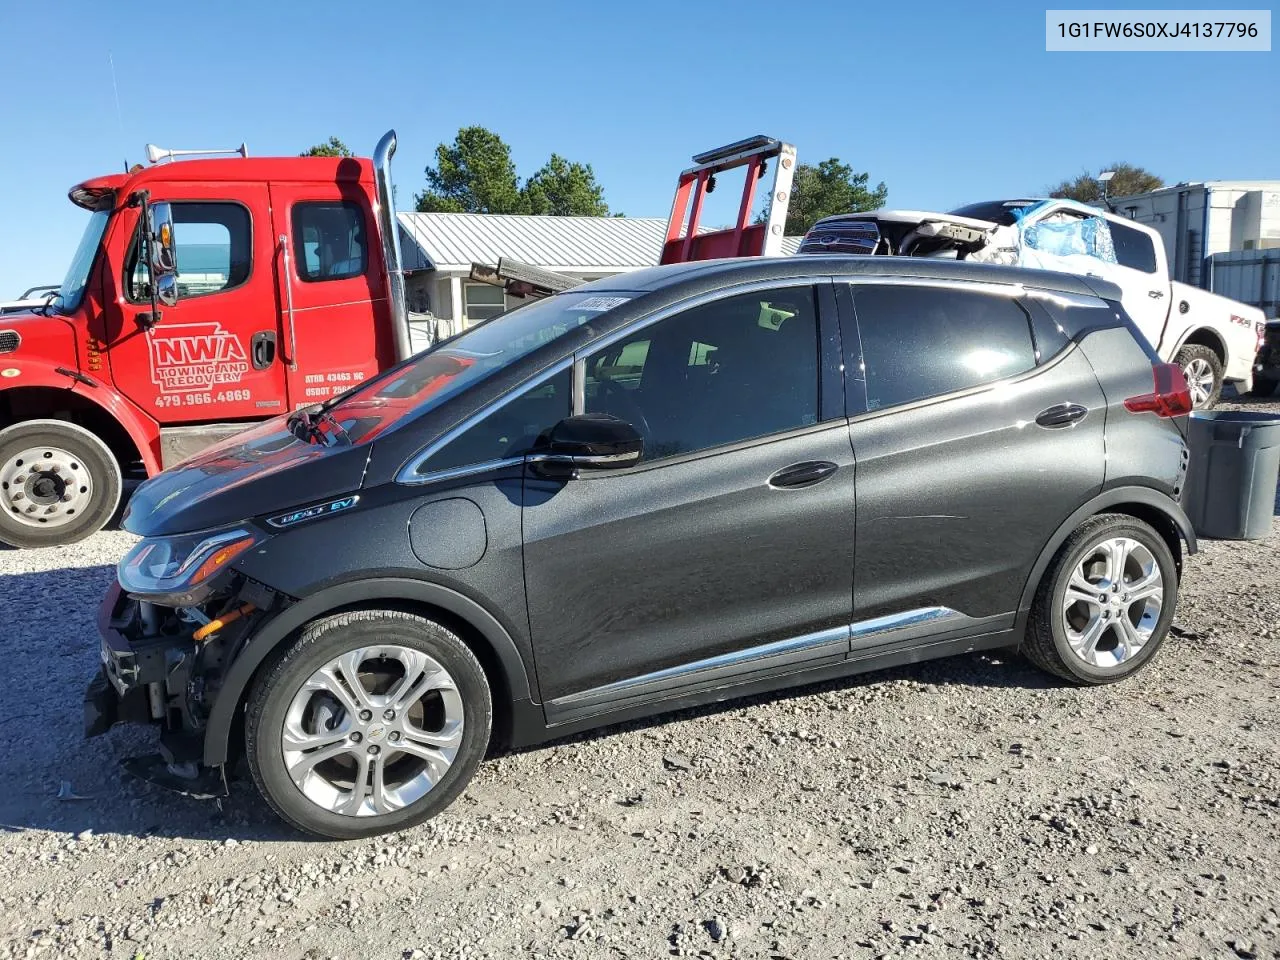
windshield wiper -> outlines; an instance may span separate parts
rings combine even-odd
[[[60,291],[53,291],[47,295],[43,303],[34,308],[33,312],[43,316],[51,316],[53,312],[53,305],[61,296]]]
[[[319,404],[296,411],[288,416],[287,424],[292,433],[300,439],[310,443],[320,443],[328,446],[337,444],[350,445],[350,437],[343,426]]]

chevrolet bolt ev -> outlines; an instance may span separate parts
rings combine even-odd
[[[528,304],[471,329],[328,402],[258,426],[145,483],[134,496],[124,525],[144,539],[125,557],[100,613],[103,668],[86,693],[86,735],[127,720],[159,727],[159,755],[131,760],[136,773],[198,795],[224,791],[223,768],[241,756],[269,804],[294,827],[330,838],[356,838],[407,827],[440,812],[460,793],[493,742],[519,747],[640,716],[952,654],[1017,646],[1036,664],[1072,684],[1106,684],[1136,673],[1155,656],[1173,620],[1184,548],[1196,540],[1178,501],[1186,471],[1187,385],[1178,368],[1160,363],[1119,305],[1119,290],[1098,279],[954,262],[814,256],[687,263],[614,277]]]

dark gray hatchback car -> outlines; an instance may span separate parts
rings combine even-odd
[[[125,527],[145,537],[125,559],[101,612],[103,669],[86,696],[86,734],[132,719],[160,727],[160,756],[136,768],[192,792],[216,790],[222,768],[243,752],[265,798],[293,826],[329,837],[354,838],[412,825],[442,809],[464,788],[492,741],[521,746],[638,716],[950,654],[1018,645],[1037,664],[1072,683],[1109,683],[1138,671],[1158,651],[1174,615],[1184,545],[1194,551],[1195,537],[1178,502],[1188,462],[1183,433],[1191,399],[1178,368],[1161,364],[1120,307],[1118,289],[1090,278],[950,262],[812,256],[683,264],[615,277],[526,305],[471,329],[330,402],[259,426],[144,484],[133,497]]]

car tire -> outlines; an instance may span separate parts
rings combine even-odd
[[[57,546],[76,542],[98,531],[111,519],[119,503],[123,484],[120,466],[114,454],[100,438],[82,427],[64,420],[27,420],[0,431],[0,542],[22,548]]]
[[[1190,344],[1184,346],[1178,351],[1173,360],[1183,371],[1191,391],[1194,409],[1209,409],[1216,405],[1220,398],[1224,381],[1224,370],[1222,361],[1213,349],[1199,344]]]
[[[375,610],[344,612],[312,622],[278,658],[261,670],[249,694],[245,726],[246,755],[253,781],[280,818],[301,831],[332,839],[356,839],[411,827],[437,814],[459,795],[483,759],[491,734],[493,711],[490,688],[478,659],[457,635],[432,620],[406,612]],[[354,691],[350,684],[353,669],[364,693]],[[425,742],[431,740],[452,745],[441,748]],[[417,698],[411,697],[419,684],[424,690]]]
[[[1254,395],[1260,397],[1270,397],[1275,394],[1278,386],[1280,386],[1280,381],[1255,376],[1251,392]]]
[[[1119,681],[1141,670],[1153,658],[1167,635],[1175,613],[1178,589],[1178,569],[1168,544],[1151,526],[1126,514],[1100,514],[1083,523],[1057,551],[1036,592],[1022,649],[1034,664],[1058,677],[1078,685],[1099,685]],[[1122,574],[1118,580],[1112,574],[1117,567]]]

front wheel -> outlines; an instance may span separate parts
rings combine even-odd
[[[1037,590],[1022,651],[1039,667],[1073,683],[1089,685],[1112,683],[1134,674],[1151,660],[1167,635],[1174,616],[1178,587],[1176,564],[1169,546],[1151,526],[1128,515],[1101,514],[1083,523],[1060,549]]]
[[[1197,344],[1190,344],[1181,348],[1172,361],[1182,369],[1190,390],[1193,407],[1197,409],[1210,409],[1219,401],[1224,380],[1224,370],[1222,360],[1211,348]]]
[[[261,674],[250,693],[245,730],[246,752],[252,776],[263,795],[282,818],[300,830],[332,839],[356,839],[413,826],[441,811],[462,791],[484,756],[492,725],[492,700],[483,669],[470,649],[453,632],[426,618],[398,611],[353,611],[314,621],[285,653]]]
[[[112,516],[121,498],[122,480],[120,465],[104,441],[80,426],[61,420],[35,420],[19,423],[0,431],[0,541],[15,547],[42,547],[62,545],[78,541],[101,529]]]

